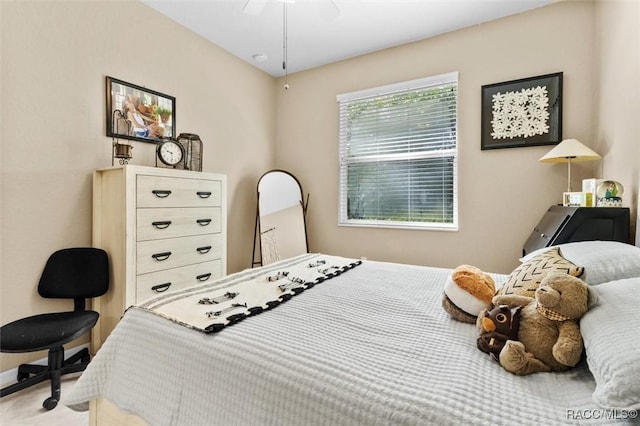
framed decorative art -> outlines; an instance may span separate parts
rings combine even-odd
[[[481,150],[530,146],[551,145],[559,143],[562,139],[562,87],[563,72],[550,74],[482,86],[481,125]]]
[[[175,98],[171,96],[107,76],[106,81],[106,122],[107,136],[139,141],[156,143],[160,138],[171,138],[175,136],[176,121],[175,116]]]

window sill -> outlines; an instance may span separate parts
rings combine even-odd
[[[342,227],[372,228],[389,229],[415,230],[422,231],[443,231],[456,232],[460,229],[457,224],[435,224],[433,223],[421,225],[423,224],[395,223],[382,223],[357,221],[358,222],[339,222],[337,226]]]

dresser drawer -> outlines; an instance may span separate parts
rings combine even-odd
[[[222,236],[220,233],[185,237],[156,240],[141,241],[137,245],[137,274],[141,274],[209,261],[221,258],[222,252],[221,244]]]
[[[166,291],[172,291],[186,288],[200,284],[210,282],[223,275],[221,259],[212,261],[162,271],[139,275],[137,276],[136,291],[136,303],[140,303],[146,299]]]
[[[221,206],[221,182],[214,180],[205,180],[182,178],[137,175],[137,207],[187,207],[210,206]]]
[[[155,208],[137,209],[137,240],[140,241],[198,235],[213,233],[219,233],[221,230],[221,208],[199,207],[197,208]]]

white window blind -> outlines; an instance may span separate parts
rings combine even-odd
[[[356,92],[338,95],[340,120],[339,125],[340,162],[339,225],[442,229],[457,230],[457,72],[432,77]]]

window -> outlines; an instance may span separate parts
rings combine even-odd
[[[339,225],[457,230],[457,76],[455,72],[362,91],[338,95],[340,120],[339,127],[340,160]]]

